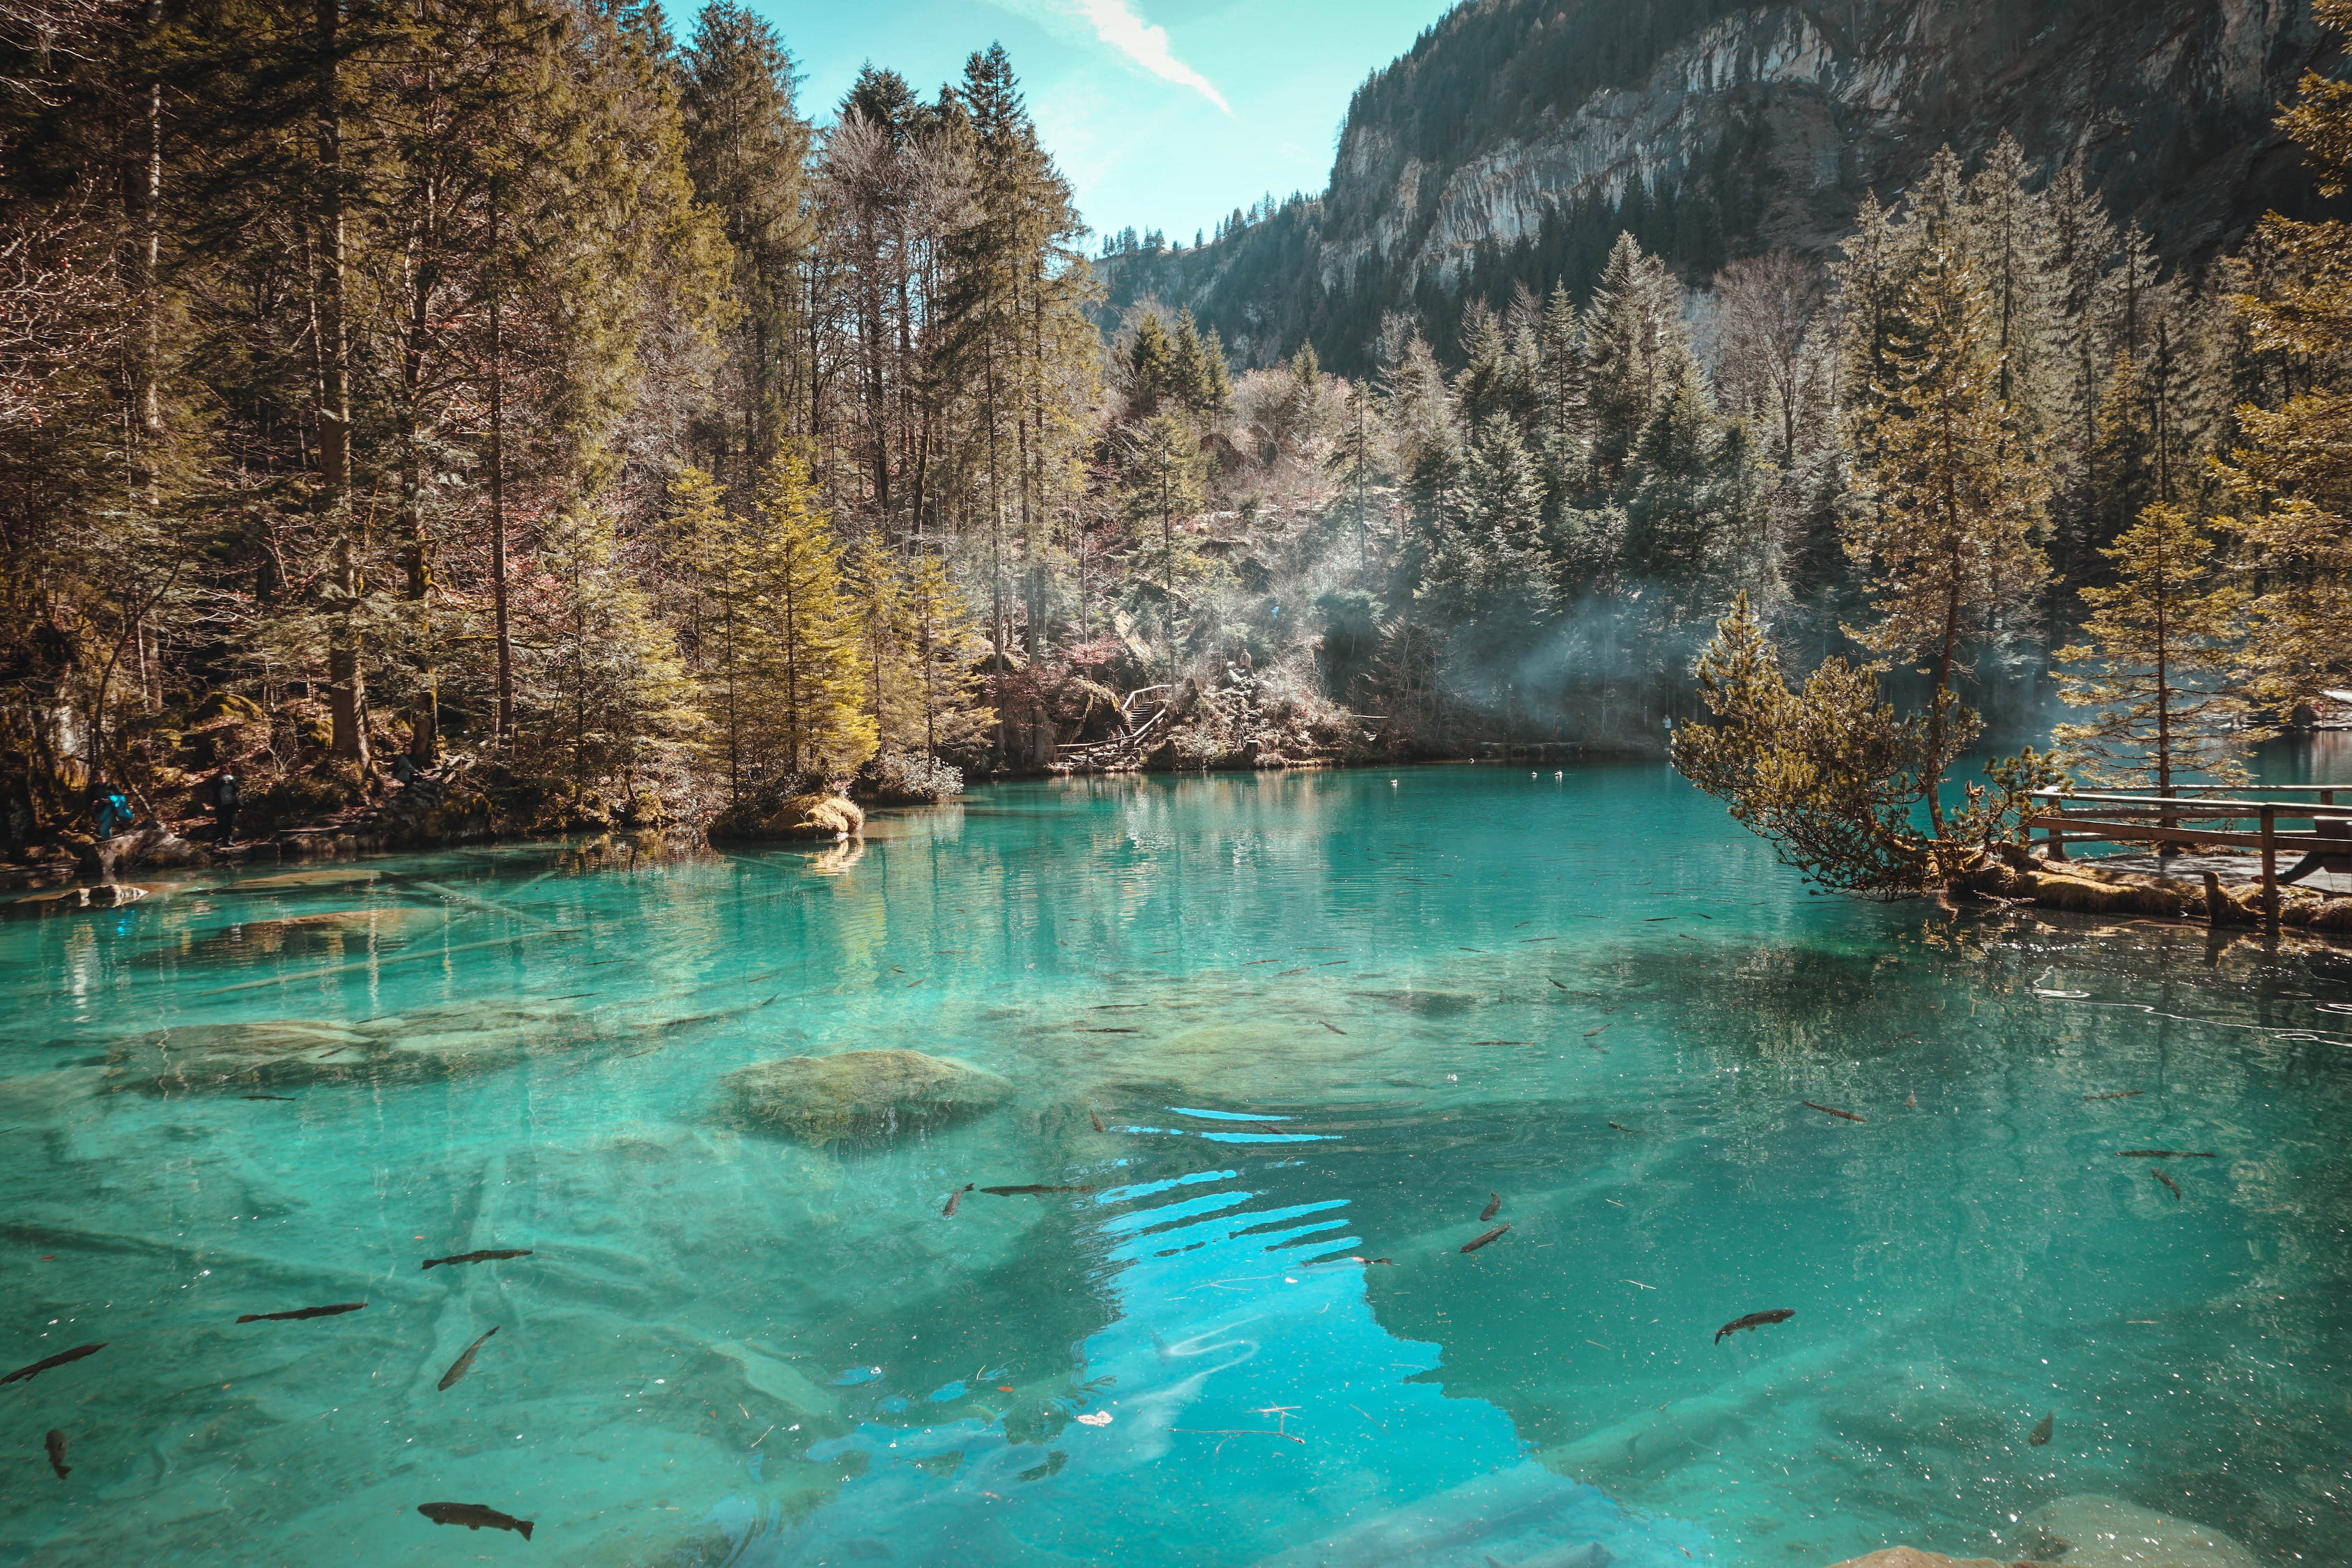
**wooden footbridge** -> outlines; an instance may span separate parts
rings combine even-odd
[[[2042,830],[2051,860],[2065,860],[2069,843],[2117,843],[2254,850],[2260,855],[2265,915],[2273,929],[2280,921],[2281,854],[2300,857],[2287,876],[2294,879],[2314,870],[2352,873],[2352,805],[2336,805],[2338,792],[2352,795],[2352,785],[2247,786],[2226,795],[2210,789],[2177,788],[2168,795],[2034,792],[2046,807],[2025,820],[2027,828]],[[2309,823],[2308,831],[2286,831],[2282,825]]]

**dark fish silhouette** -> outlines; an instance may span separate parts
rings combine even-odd
[[[274,1101],[295,1102],[295,1097],[270,1095],[247,1095],[239,1098],[252,1101]]]
[[[474,1251],[469,1253],[425,1260],[421,1265],[422,1269],[446,1265],[457,1265],[521,1258],[533,1255],[530,1249],[497,1249]]]
[[[494,1325],[468,1346],[442,1376],[437,1386],[440,1391],[446,1391],[461,1379],[470,1367],[482,1345],[499,1331]]]
[[[1107,1132],[1107,1129],[1099,1115],[1093,1108],[1089,1107],[1089,1117],[1095,1131],[1099,1133]]]
[[[1647,1130],[1627,1127],[1611,1121],[1606,1123],[1612,1129],[1624,1132],[1639,1134]]]
[[[1392,1266],[1392,1259],[1386,1258],[1369,1258],[1356,1257],[1351,1259],[1366,1266]]]
[[[2119,1152],[2118,1157],[2156,1159],[2160,1158],[2218,1158],[2216,1153],[2210,1152],[2183,1152],[2168,1150],[2144,1149]]]
[[[1489,1201],[1481,1211],[1478,1217],[1481,1222],[1491,1220],[1498,1212],[1503,1204],[1499,1194],[1490,1192]]]
[[[45,1444],[48,1460],[60,1481],[68,1476],[71,1467],[65,1462],[68,1437],[62,1430],[51,1429],[46,1435]]]
[[[1318,1020],[1322,1026],[1336,1035],[1346,1036],[1347,1032],[1328,1021]]]
[[[1736,1331],[1781,1323],[1794,1317],[1793,1310],[1771,1310],[1747,1314],[1728,1323],[1716,1332],[1713,1340],[1717,1343],[1726,1336]]]
[[[2151,1174],[2170,1192],[2177,1203],[2183,1197],[2182,1190],[2169,1175],[2160,1169],[2151,1166],[2149,1170]]]
[[[1492,1228],[1465,1244],[1459,1250],[1465,1254],[1474,1252],[1496,1240],[1512,1227],[1507,1224]]]
[[[2054,1411],[2044,1415],[2029,1435],[2029,1444],[2035,1447],[2045,1446],[2051,1439],[2054,1427]]]
[[[1087,1192],[1095,1190],[1092,1186],[1029,1184],[1025,1184],[992,1186],[978,1189],[992,1195],[1029,1195],[1063,1193]]]
[[[0,1385],[28,1380],[45,1371],[79,1360],[105,1348],[104,1342],[78,1347],[52,1355],[0,1378]]]
[[[481,1504],[435,1502],[420,1505],[417,1512],[437,1525],[462,1525],[472,1531],[487,1527],[513,1531],[530,1541],[535,1521],[518,1519]]]
[[[1866,1123],[1866,1118],[1853,1112],[1809,1101],[1801,1101],[1802,1106],[1833,1116],[1859,1123]]]
[[[2140,1096],[2146,1092],[2141,1090],[2128,1090],[2083,1096],[2084,1102],[2104,1101]]]
[[[942,1210],[942,1217],[951,1217],[957,1213],[962,1194],[974,1189],[972,1184],[966,1184],[963,1187],[952,1192]]]
[[[314,1307],[278,1312],[240,1315],[236,1321],[239,1323],[280,1321],[299,1321],[341,1314],[362,1310],[368,1304],[362,1301]]]

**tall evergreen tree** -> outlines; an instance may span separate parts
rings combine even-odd
[[[2060,677],[2066,702],[2099,711],[2087,722],[2059,725],[2055,733],[2063,759],[2094,783],[2171,795],[2185,774],[2232,784],[2245,775],[2234,754],[2245,744],[2245,702],[2231,689],[2240,659],[2238,628],[2244,593],[2220,581],[2214,544],[2186,508],[2157,503],[2105,552],[2116,568],[2114,586],[2084,588],[2085,642],[2058,649],[2056,658],[2084,672]]]
[[[1888,369],[1866,389],[1859,455],[1865,501],[1849,524],[1847,549],[1867,574],[1874,621],[1858,634],[1867,647],[1921,668],[1932,684],[1927,751],[1932,770],[1950,750],[1950,736],[1975,722],[1958,703],[1957,682],[1969,639],[2024,611],[2047,570],[2034,540],[2050,487],[2040,457],[2000,394],[2000,326],[1979,268],[1948,216],[1928,211],[1901,298]],[[1923,781],[1931,824],[1940,837],[1944,824],[1937,772]]]

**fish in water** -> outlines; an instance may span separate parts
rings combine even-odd
[[[77,1347],[50,1356],[0,1378],[0,1385],[28,1380],[45,1371],[79,1360],[105,1348],[104,1342]]]
[[[440,1391],[446,1391],[462,1378],[470,1367],[482,1345],[499,1331],[494,1325],[468,1346],[442,1376],[437,1386]]]
[[[2037,1447],[2048,1445],[2054,1430],[2054,1411],[2045,1415],[2031,1432],[2028,1440],[2030,1445]]]
[[[1909,1109],[1917,1109],[1916,1091],[1911,1091],[1906,1094],[1906,1107]]]
[[[2128,1090],[2086,1095],[2082,1098],[2086,1102],[2104,1101],[2141,1096],[2147,1091],[2140,1090]]]
[[[2170,1192],[2176,1202],[2180,1201],[2183,1195],[2182,1190],[2174,1180],[2167,1173],[2154,1166],[2149,1166],[2150,1174]]]
[[[1095,1190],[1092,1186],[1033,1184],[1012,1185],[1000,1185],[980,1188],[982,1192],[993,1195],[1031,1195],[1088,1192]]]
[[[236,1321],[239,1323],[257,1321],[299,1321],[342,1314],[364,1309],[366,1302],[354,1302],[313,1307],[278,1312],[240,1315]]]
[[[2117,1157],[2151,1159],[2172,1158],[2200,1158],[2211,1159],[2219,1157],[2212,1152],[2185,1152],[2152,1149],[2120,1151]]]
[[[1351,1260],[1366,1266],[1392,1266],[1392,1259],[1386,1258],[1373,1258],[1351,1257]]]
[[[1090,1121],[1096,1131],[1099,1133],[1107,1132],[1107,1128],[1099,1115],[1093,1108],[1089,1107],[1088,1110]]]
[[[1643,1133],[1646,1130],[1627,1127],[1611,1121],[1606,1123],[1611,1129],[1625,1132],[1637,1134]]]
[[[1728,1323],[1716,1332],[1713,1340],[1718,1343],[1726,1336],[1734,1332],[1783,1322],[1794,1317],[1793,1310],[1761,1310],[1745,1315]]]
[[[1866,1118],[1853,1112],[1809,1101],[1801,1101],[1803,1106],[1829,1115],[1859,1123],[1866,1123]]]
[[[533,1255],[530,1249],[496,1249],[492,1250],[479,1250],[464,1254],[425,1260],[420,1267],[425,1269],[445,1265],[457,1265],[516,1258]]]
[[[274,1101],[295,1102],[295,1097],[274,1095],[247,1095],[239,1098],[251,1101]]]
[[[484,1505],[468,1503],[433,1502],[420,1505],[417,1512],[437,1525],[462,1525],[472,1531],[486,1527],[513,1531],[530,1541],[535,1521],[519,1519]]]
[[[1335,1035],[1346,1036],[1346,1031],[1325,1020],[1318,1020],[1322,1026]]]
[[[48,1460],[60,1481],[68,1476],[71,1468],[65,1461],[68,1438],[60,1429],[50,1429],[46,1436],[45,1444]]]
[[[1490,1192],[1489,1201],[1481,1211],[1478,1217],[1481,1222],[1490,1221],[1499,1212],[1502,1203],[1498,1194]]]
[[[973,1189],[973,1184],[967,1183],[962,1188],[958,1189],[950,1194],[942,1210],[942,1217],[951,1217],[956,1214],[962,1195]]]
[[[1465,1254],[1474,1252],[1494,1241],[1512,1227],[1507,1223],[1492,1228],[1465,1244],[1459,1250]]]

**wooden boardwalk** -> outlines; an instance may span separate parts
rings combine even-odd
[[[2280,854],[2298,856],[2294,877],[2312,869],[2352,872],[2352,805],[2336,805],[2338,791],[2352,795],[2352,785],[2251,786],[2226,796],[2204,790],[2177,790],[2170,795],[2035,792],[2046,808],[2025,819],[2027,829],[2042,829],[2051,860],[2067,859],[2067,844],[2095,842],[2252,849],[2260,855],[2266,921],[2275,929],[2280,918]],[[2308,831],[2288,831],[2282,824],[2309,823]]]

